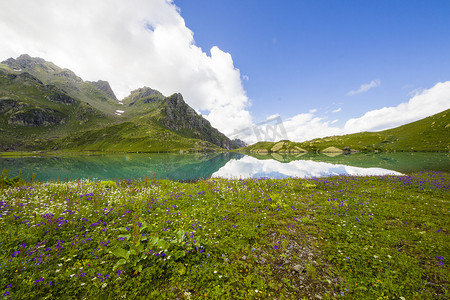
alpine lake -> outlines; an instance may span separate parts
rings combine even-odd
[[[34,174],[34,179],[40,181],[62,181],[84,179],[97,180],[126,179],[137,180],[145,178],[162,179],[168,179],[176,181],[195,181],[201,179],[221,177],[230,179],[243,178],[282,178],[293,177],[304,178],[323,177],[339,175],[358,176],[381,175],[398,175],[424,171],[437,171],[448,172],[450,168],[450,153],[397,152],[389,153],[319,154],[310,154],[284,155],[275,153],[263,155],[259,154],[248,155],[239,153],[228,152],[226,153],[190,154],[158,153],[136,154],[69,155],[47,156],[0,156],[0,170],[7,169],[9,177],[16,176],[21,172],[21,177],[26,180],[30,180]]]

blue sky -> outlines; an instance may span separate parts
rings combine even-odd
[[[343,124],[348,118],[361,116],[367,111],[398,104],[407,101],[415,90],[429,88],[438,82],[450,80],[450,1],[311,1],[175,0],[188,27],[193,31],[196,44],[203,49],[209,49],[215,45],[232,55],[235,65],[249,80],[243,80],[243,85],[252,103],[251,110],[256,122],[278,112],[283,118],[318,108],[317,114],[340,120],[336,125]],[[379,80],[380,85],[362,93],[349,96],[349,91],[356,90],[363,84],[368,84],[373,80]],[[326,113],[340,108],[340,112],[334,114]]]
[[[280,117],[288,139],[302,141],[320,137],[366,131],[379,131],[415,121],[450,108],[450,1],[382,0],[285,1],[265,0],[87,0],[26,0],[0,1],[0,60],[18,56],[25,53],[51,61],[61,67],[70,69],[85,80],[107,80],[120,100],[133,90],[146,85],[168,95],[179,92],[188,104],[210,121],[212,125],[231,137],[239,131],[239,137],[251,144],[259,139],[276,140],[281,136],[257,135],[254,129],[263,130],[275,129],[273,124],[261,127],[255,126],[270,117]]]

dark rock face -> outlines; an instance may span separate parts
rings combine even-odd
[[[8,120],[8,123],[12,125],[27,126],[27,127],[46,126],[61,124],[65,123],[64,119],[57,111],[48,109],[38,108],[29,108],[22,110],[12,114]]]
[[[20,110],[21,110],[26,107],[28,107],[28,105],[24,103],[7,98],[0,98],[0,113],[13,112]]]
[[[9,73],[4,75],[11,83],[20,83],[28,85],[33,84],[43,85],[43,83],[38,79],[30,74],[26,72],[22,72],[22,73],[15,74],[11,74]]]
[[[165,99],[168,105],[166,109],[166,113],[170,120],[175,120],[184,121],[190,119],[187,117],[200,117],[190,106],[185,103],[181,93],[177,93]],[[208,124],[210,126],[209,122],[203,118],[201,118],[200,123],[204,126]]]
[[[51,91],[50,95],[46,96],[47,100],[54,102],[68,105],[73,104],[77,101],[65,93],[52,86],[46,86],[47,88],[51,90]]]
[[[106,81],[98,80],[99,81],[89,82],[93,85],[98,89],[106,94],[111,98],[117,101],[118,101],[117,97],[116,96],[111,88],[110,84]]]
[[[188,105],[185,103],[181,94],[178,93],[164,99],[166,104],[164,112],[167,117],[160,120],[162,125],[183,135],[208,141],[218,146],[229,150],[237,147],[223,134],[215,128],[211,126],[210,122],[199,115]]]

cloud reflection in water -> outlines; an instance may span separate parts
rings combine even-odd
[[[259,178],[264,177],[275,178],[298,177],[302,178],[323,177],[337,175],[354,175],[358,176],[381,175],[403,175],[395,171],[379,168],[364,168],[335,164],[320,162],[300,160],[287,163],[282,163],[275,160],[259,160],[250,156],[246,156],[239,160],[232,159],[224,166],[216,172],[212,174],[212,177],[233,178]]]

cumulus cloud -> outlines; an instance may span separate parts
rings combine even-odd
[[[316,116],[314,113],[308,112],[310,113],[302,113],[290,118],[283,122],[284,127],[289,136],[290,139],[296,141],[303,141],[310,140],[315,138],[336,135],[344,134],[344,130],[341,128],[330,126],[334,123],[326,120],[325,118]]]
[[[380,109],[369,111],[362,116],[357,118],[352,118],[347,121],[343,127],[331,126],[337,122],[329,121],[325,118],[316,116],[313,112],[299,114],[284,121],[283,125],[291,140],[296,141],[302,141],[329,136],[347,134],[365,131],[379,131],[392,128],[422,119],[450,108],[450,81],[440,82],[431,88],[418,92],[408,101],[393,107],[385,107]]]
[[[195,44],[194,34],[185,24],[179,10],[171,0],[132,0],[128,1],[114,0],[91,1],[87,0],[44,0],[40,1],[26,0],[0,1],[0,60],[26,53],[49,60],[62,67],[69,68],[86,80],[108,80],[119,98],[127,96],[130,91],[145,85],[160,90],[165,96],[177,92],[182,93],[187,103],[197,110],[206,112],[206,117],[213,125],[225,133],[251,125],[251,117],[248,111],[249,101],[242,85],[240,71],[234,65],[231,55],[214,46],[207,53]]]
[[[374,79],[376,80],[372,80],[370,83],[362,84],[359,89],[348,92],[347,95],[351,95],[350,96],[366,92],[373,88],[380,86],[381,82],[379,79]]]
[[[350,119],[346,122],[344,129],[346,133],[352,133],[364,131],[378,131],[395,127],[411,122],[415,121],[440,112],[450,108],[450,81],[438,83],[430,89],[426,89],[412,97],[408,102],[402,103],[394,107],[385,107],[365,113],[362,117]]]

